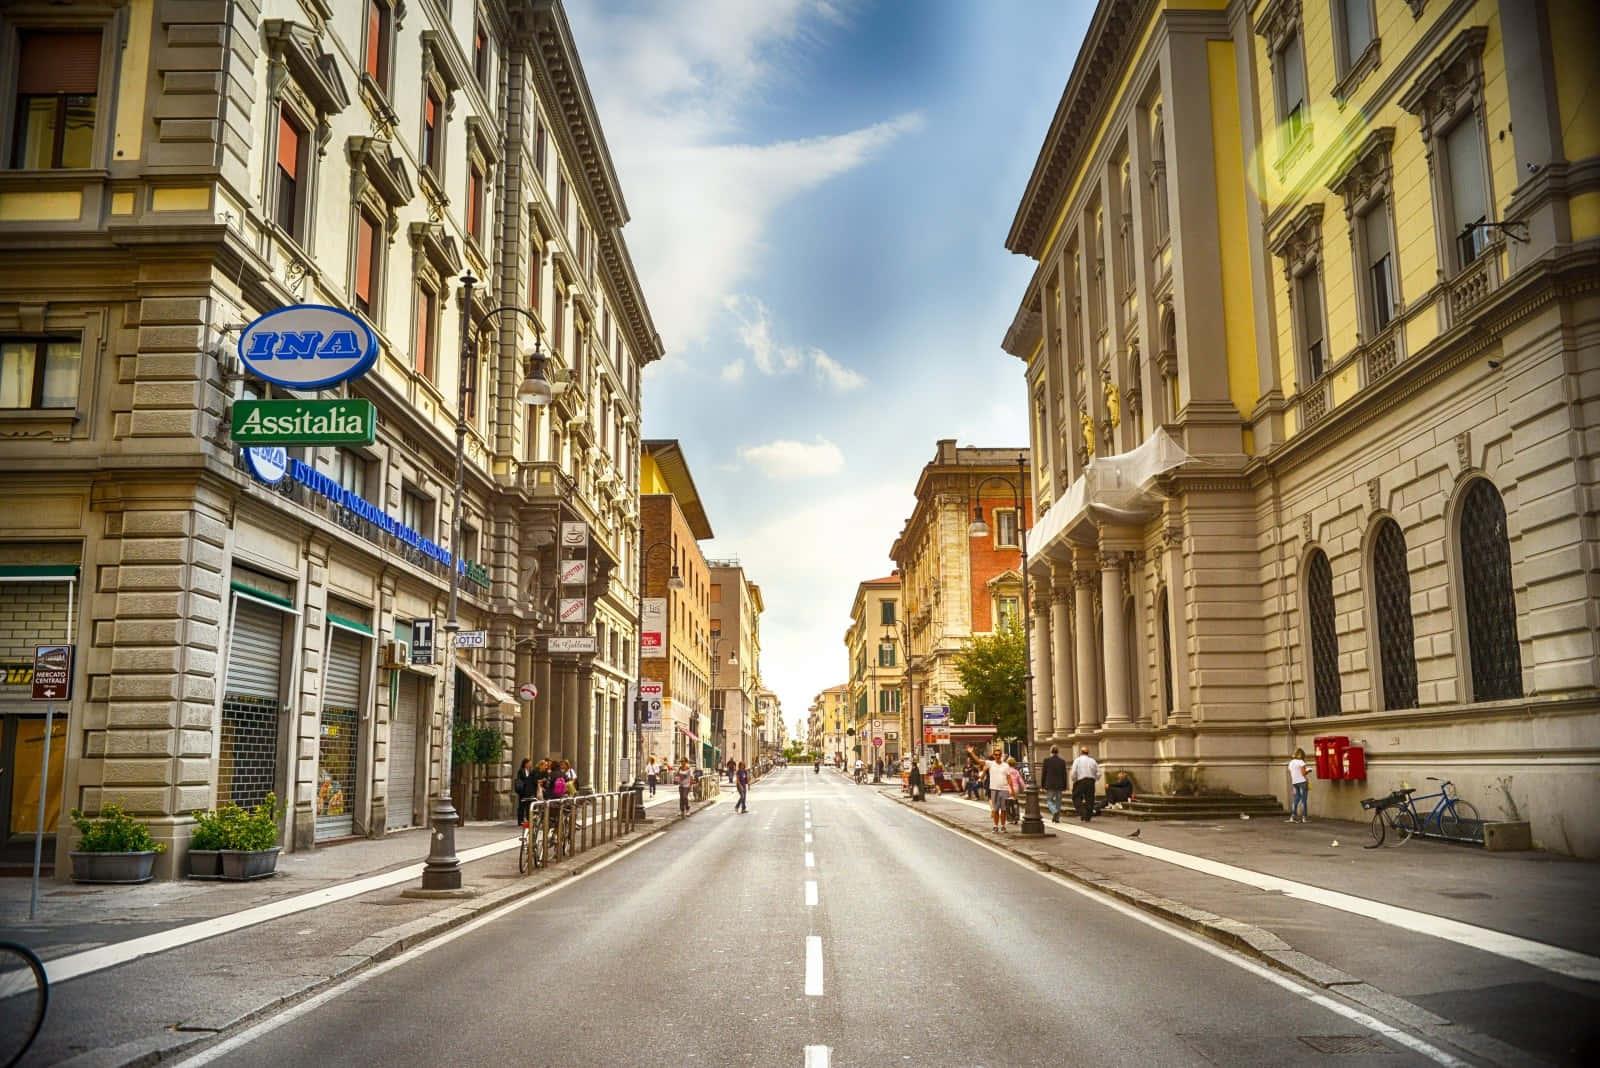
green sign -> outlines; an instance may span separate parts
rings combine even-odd
[[[231,432],[234,443],[240,445],[365,445],[375,442],[376,412],[372,401],[360,399],[318,400],[256,400],[243,399],[233,402]]]
[[[491,588],[491,583],[488,571],[485,565],[471,561],[465,561],[461,572],[468,582],[487,590]]]

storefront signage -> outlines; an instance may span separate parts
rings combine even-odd
[[[434,631],[435,623],[432,618],[421,618],[412,620],[412,645],[410,653],[410,660],[413,665],[432,665],[434,654]]]
[[[582,623],[587,622],[587,598],[561,598],[559,602],[559,609],[558,620],[562,623]]]
[[[642,604],[642,617],[640,640],[640,650],[659,650],[663,649],[667,604],[666,598],[644,598]]]
[[[548,651],[552,653],[596,653],[596,640],[594,636],[550,636],[547,640]]]
[[[567,586],[587,584],[587,571],[586,560],[579,558],[561,561],[559,565],[559,580],[561,584]]]
[[[663,702],[664,684],[658,680],[641,679],[639,683],[640,717],[639,728],[643,731],[659,732],[663,725],[664,700]]]
[[[453,554],[400,521],[299,460],[288,460],[288,477],[315,492],[430,558],[446,566],[453,565]],[[247,461],[255,450],[246,450]]]
[[[67,701],[71,699],[71,678],[74,646],[69,645],[37,645],[33,669],[31,699],[38,701]]]
[[[34,668],[32,661],[12,661],[0,664],[0,669],[4,674],[4,686],[26,686],[31,684]]]
[[[588,528],[586,523],[579,521],[561,522],[561,545],[566,548],[586,548],[588,540]]]
[[[292,389],[321,389],[365,374],[375,362],[378,354],[378,338],[369,326],[353,313],[325,305],[300,304],[271,311],[250,323],[241,334],[237,351],[247,370],[261,379]]]
[[[487,632],[482,630],[458,631],[454,643],[457,648],[486,648]]]
[[[248,468],[255,477],[266,484],[275,485],[283,479],[288,471],[288,458],[286,449],[282,446],[251,447],[244,450],[244,458]]]
[[[490,588],[491,584],[488,571],[485,565],[474,561],[462,561],[459,566],[459,572],[466,580],[474,585],[486,590]]]
[[[231,421],[232,440],[239,445],[366,445],[374,443],[376,433],[376,406],[370,399],[315,400],[259,400],[241,399],[233,403]]]

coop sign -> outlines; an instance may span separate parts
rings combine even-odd
[[[307,390],[325,388],[362,375],[374,365],[378,354],[378,340],[372,329],[356,315],[334,307],[302,303],[278,309],[254,319],[241,333],[238,348],[240,359],[249,372],[266,381],[291,389]]]

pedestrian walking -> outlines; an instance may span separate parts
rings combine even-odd
[[[1063,795],[1069,785],[1068,774],[1068,765],[1060,755],[1058,746],[1051,746],[1050,755],[1042,764],[1041,785],[1045,793],[1047,806],[1052,816],[1052,822],[1059,822],[1063,803]]]
[[[694,781],[694,777],[687,759],[682,759],[676,777],[679,795],[680,815],[687,816],[690,811],[690,794]]]
[[[527,813],[537,791],[537,772],[531,759],[525,757],[521,762],[514,781],[514,792],[517,798],[517,821],[520,826],[525,826],[528,821]]]
[[[658,779],[661,769],[656,757],[652,755],[646,766],[646,778],[650,798],[656,794]]]
[[[1309,785],[1305,755],[1303,748],[1296,748],[1292,757],[1288,763],[1288,768],[1292,790],[1291,814],[1286,822],[1297,823],[1296,813],[1300,814],[1297,822],[1308,823],[1308,797]]]
[[[735,778],[738,794],[738,802],[735,810],[742,813],[748,813],[747,801],[750,784],[750,773],[744,761],[739,761],[736,766]]]
[[[911,801],[925,801],[925,794],[922,773],[918,763],[914,758],[910,760],[907,775]]]
[[[736,784],[736,769],[737,767],[735,759],[730,757],[727,762],[725,768],[728,782],[731,784]]]
[[[984,769],[989,791],[993,828],[996,833],[1003,833],[1006,824],[1005,805],[1010,796],[1010,767],[1005,763],[1003,752],[998,748]]]
[[[1102,774],[1098,763],[1089,753],[1088,747],[1081,747],[1079,756],[1075,759],[1070,772],[1073,803],[1081,821],[1088,822],[1092,819],[1094,810],[1095,784]]]

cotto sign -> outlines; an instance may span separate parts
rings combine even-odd
[[[375,363],[378,353],[377,336],[367,324],[350,312],[324,305],[303,304],[285,307],[262,315],[247,326],[239,338],[238,353],[247,370],[263,380],[291,389],[320,389],[363,375]]]

